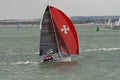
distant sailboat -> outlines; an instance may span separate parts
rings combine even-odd
[[[97,27],[95,26],[97,26],[97,22],[95,20],[93,23],[93,26]]]
[[[95,25],[96,29],[97,32],[101,30],[100,29],[99,26],[98,26],[96,21],[94,21],[93,25],[94,27]]]
[[[113,27],[112,20],[109,18],[108,22],[105,28],[112,28]]]
[[[120,29],[120,17],[118,21],[115,21],[115,23],[112,29]]]
[[[18,28],[21,28],[22,27],[22,23],[20,21],[18,24]]]
[[[40,25],[40,48],[39,55],[43,58],[45,56],[50,54],[51,55],[54,57],[54,60],[52,61],[61,62],[71,61],[71,55],[77,55],[79,54],[79,50],[78,39],[75,28],[71,21],[63,12],[56,8],[51,6],[47,6],[47,7],[44,13],[43,18]]]

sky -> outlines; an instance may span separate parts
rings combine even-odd
[[[48,6],[48,4],[53,6],[59,9],[69,16],[69,17],[74,16],[109,16],[111,15],[120,16],[120,0],[0,0],[0,20],[3,19],[30,19],[41,18],[42,15],[46,6],[47,4]]]

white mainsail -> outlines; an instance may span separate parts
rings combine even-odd
[[[113,26],[112,20],[109,18],[108,22],[106,26],[106,28],[112,28]]]
[[[118,21],[115,21],[115,26],[120,26],[120,17]]]
[[[113,27],[113,29],[120,29],[120,17],[117,22],[116,20]]]

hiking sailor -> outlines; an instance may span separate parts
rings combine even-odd
[[[52,57],[53,51],[51,48],[50,50],[48,50],[46,55],[44,57],[43,62],[52,61],[53,61],[53,55]]]

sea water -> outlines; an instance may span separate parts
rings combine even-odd
[[[96,33],[96,27],[91,25],[76,25],[79,40],[80,54],[76,57],[76,61],[64,63],[54,63],[40,64],[39,61],[39,53],[38,55],[39,47],[39,26],[33,27],[27,27],[17,28],[17,26],[11,27],[8,26],[4,27],[0,27],[0,80],[120,80],[120,31],[118,30],[106,29],[105,30],[104,25],[100,25],[100,31]]]

